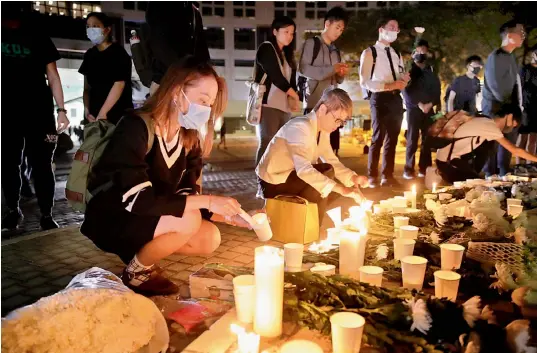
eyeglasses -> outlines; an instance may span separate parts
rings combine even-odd
[[[388,31],[392,31],[398,33],[400,33],[400,29],[396,27],[391,26],[387,26],[383,28]]]
[[[347,122],[349,119],[350,121],[350,117],[342,118],[344,119],[338,118],[332,113],[331,113],[335,120],[336,124],[340,125],[339,126],[339,127],[343,127]]]

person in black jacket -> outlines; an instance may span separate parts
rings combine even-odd
[[[136,292],[149,295],[161,295],[176,293],[179,289],[174,283],[160,275],[159,270],[155,266],[160,260],[174,253],[187,255],[212,253],[220,245],[220,234],[218,228],[209,221],[220,221],[244,227],[248,226],[238,215],[241,210],[240,204],[233,198],[200,194],[196,181],[200,175],[202,167],[202,157],[210,153],[213,141],[215,119],[224,112],[227,99],[227,89],[225,83],[208,63],[198,63],[196,58],[190,57],[183,63],[172,64],[156,93],[150,97],[143,107],[124,117],[117,126],[97,165],[93,169],[89,178],[88,191],[108,184],[107,188],[95,194],[88,204],[81,232],[90,239],[102,250],[117,254],[127,265],[122,276],[123,282]],[[154,141],[148,152],[149,130],[147,126],[154,126]],[[199,140],[202,128],[207,131],[203,140]]]
[[[265,151],[268,144],[281,127],[291,118],[291,112],[300,110],[296,84],[296,73],[297,67],[294,57],[293,43],[296,26],[291,18],[284,16],[274,19],[272,25],[272,32],[268,41],[261,44],[257,50],[255,68],[255,82],[261,82],[265,76],[264,85],[266,86],[261,113],[261,120],[257,128],[259,143],[256,158],[256,165],[258,164]]]
[[[410,82],[403,91],[404,100],[407,110],[407,122],[408,126],[407,131],[406,162],[403,177],[406,179],[414,179],[415,156],[418,146],[418,142],[421,130],[422,140],[419,162],[419,177],[424,177],[427,167],[432,165],[431,151],[424,146],[424,138],[427,134],[428,124],[431,116],[434,115],[434,106],[438,111],[441,105],[440,100],[441,92],[439,79],[432,69],[430,62],[432,56],[429,51],[429,45],[427,41],[422,39],[418,43],[415,50],[412,55],[413,60],[412,67],[410,71]]]
[[[167,70],[172,64],[182,59],[188,55],[192,55],[197,58],[199,62],[210,62],[210,56],[208,47],[203,30],[202,18],[197,8],[189,1],[170,2],[158,1],[150,1],[146,11],[145,18],[149,28],[149,46],[152,57],[152,76],[151,93],[153,94],[156,90]]]

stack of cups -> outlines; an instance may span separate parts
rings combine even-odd
[[[461,265],[465,248],[463,246],[456,244],[440,244],[441,254],[441,270],[448,270],[459,269]]]
[[[451,271],[447,271],[441,270],[434,272],[435,282],[435,296],[438,298],[446,298],[451,301],[455,302],[457,297],[459,284],[461,277],[458,273]]]
[[[341,312],[335,314],[330,317],[331,324],[333,353],[355,353],[360,351],[363,331],[365,323],[365,319],[361,316],[355,313],[345,312]]]
[[[423,287],[424,278],[427,264],[428,260],[422,257],[416,256],[407,256],[401,259],[401,260],[403,287],[409,289],[415,289],[421,291]]]
[[[304,244],[294,243],[289,243],[284,245],[284,255],[285,263],[287,271],[292,272],[300,272],[302,268],[302,261],[304,248]]]
[[[380,287],[382,285],[383,273],[384,272],[383,268],[376,266],[363,266],[359,268],[360,278],[360,282],[366,283],[371,285]]]
[[[324,276],[328,276],[335,275],[336,271],[336,267],[333,265],[328,265],[324,264],[322,265],[317,265],[311,268],[310,271],[314,273],[317,273]]]
[[[507,205],[508,211],[508,215],[513,217],[515,218],[519,216],[522,212],[523,210],[523,206],[521,205],[515,205],[513,204],[509,205],[509,204]]]
[[[255,302],[255,276],[251,275],[242,275],[234,278],[233,281],[235,305],[237,314],[237,318],[240,322],[248,324],[253,322]]]
[[[412,239],[398,238],[394,239],[394,259],[396,260],[400,260],[405,257],[407,256],[411,256],[413,255],[414,247],[416,242]]]
[[[394,218],[393,216],[394,222],[394,227],[395,229],[399,229],[403,226],[407,226],[409,223],[409,217],[401,216],[395,216]]]
[[[400,233],[400,237],[404,239],[411,239],[416,240],[418,237],[419,228],[414,226],[408,225],[404,226],[399,227]]]
[[[513,198],[509,198],[506,200],[507,202],[508,207],[510,205],[514,205],[521,206],[522,204],[522,200]]]

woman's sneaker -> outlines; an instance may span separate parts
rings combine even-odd
[[[162,271],[159,267],[154,267],[150,269],[134,273],[127,272],[125,268],[121,277],[124,284],[135,292],[146,296],[167,295],[174,294],[179,292],[179,287],[168,279],[161,275]]]
[[[13,210],[9,210],[5,217],[2,220],[1,226],[2,230],[16,230],[18,227],[22,222],[24,218],[24,217],[20,208],[18,208]]]

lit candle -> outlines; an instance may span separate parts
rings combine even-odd
[[[343,275],[347,275],[355,279],[359,279],[359,269],[364,263],[365,252],[367,239],[367,231],[362,230],[360,231],[350,231],[346,230],[341,233],[340,239],[339,264],[339,273]]]
[[[418,208],[417,207],[417,194],[416,187],[415,183],[412,187],[411,206],[414,209]]]
[[[432,193],[436,193],[437,184],[435,181],[432,185]]]
[[[281,335],[282,331],[283,299],[284,273],[284,258],[282,250],[271,246],[262,246],[255,249],[255,265],[254,269],[255,281],[255,302],[254,325],[254,331],[261,336],[266,337],[276,337]]]
[[[254,333],[247,333],[244,328],[235,324],[231,324],[231,331],[237,335],[238,339],[238,348],[237,353],[258,353],[259,351],[260,336]]]

